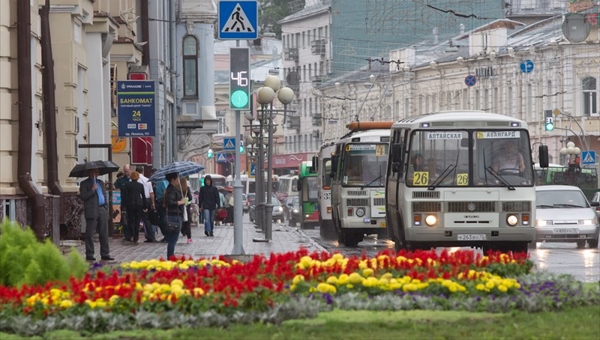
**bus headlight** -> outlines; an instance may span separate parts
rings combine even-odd
[[[511,215],[513,214],[509,215],[508,214],[506,221],[509,226],[513,226],[517,225],[518,221],[518,219],[516,215]]]
[[[362,208],[357,208],[355,213],[356,213],[357,218],[358,217],[363,217],[365,214],[366,213],[365,209],[361,207]]]
[[[551,220],[537,220],[537,225],[538,227],[551,226],[553,225],[553,221]]]
[[[429,226],[435,226],[433,225],[437,224],[437,216],[435,215],[427,215],[425,219],[425,223]]]

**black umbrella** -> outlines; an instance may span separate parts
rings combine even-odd
[[[94,169],[99,169],[99,175],[103,175],[117,171],[120,167],[112,161],[107,161],[97,160],[76,165],[70,172],[69,177],[88,177],[88,171]]]

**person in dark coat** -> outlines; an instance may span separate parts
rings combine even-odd
[[[88,171],[89,178],[80,183],[80,189],[79,198],[83,201],[86,224],[85,245],[86,251],[86,260],[91,261],[95,261],[94,252],[95,254],[93,236],[95,231],[98,231],[100,243],[100,252],[102,260],[115,260],[110,256],[108,234],[108,218],[109,218],[107,197],[104,182],[98,178],[99,174],[99,169],[92,169]]]
[[[199,206],[200,212],[204,214],[205,235],[210,237],[214,236],[214,225],[216,210],[221,207],[220,204],[220,196],[217,188],[213,185],[211,176],[207,175],[204,179],[204,186],[200,189],[199,196]]]
[[[181,192],[179,185],[179,178],[177,173],[166,174],[166,179],[169,184],[164,193],[164,202],[166,210],[166,222],[174,223],[178,226],[176,230],[170,231],[165,227],[165,237],[167,240],[167,259],[170,259],[174,254],[175,248],[181,231],[182,223],[183,211],[186,201]]]
[[[139,172],[134,172],[130,174],[131,181],[122,186],[122,202],[127,212],[128,221],[127,222],[127,226],[124,231],[125,241],[133,241],[135,245],[138,243],[139,235],[139,228],[143,209],[148,204],[145,196],[144,187],[141,183],[138,182],[139,176]]]

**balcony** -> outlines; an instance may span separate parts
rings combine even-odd
[[[292,129],[299,130],[301,125],[300,120],[300,116],[289,116],[288,119],[288,128]]]
[[[323,75],[315,75],[317,76],[313,76],[310,78],[312,83],[317,84],[318,84],[322,83],[325,79],[326,77]]]
[[[312,117],[312,125],[315,126],[322,126],[322,120],[323,122],[322,115],[319,113],[314,113]]]
[[[284,59],[287,61],[298,61],[299,59],[299,55],[298,48],[288,48],[284,49]]]
[[[313,55],[319,55],[324,56],[326,53],[326,39],[319,39],[311,41],[311,51]]]

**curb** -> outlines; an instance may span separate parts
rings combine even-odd
[[[309,236],[303,231],[300,228],[296,227],[295,226],[294,230],[303,237],[304,237],[309,240],[309,243],[316,248],[321,252],[325,252],[330,253],[329,251],[318,243],[311,237]]]

